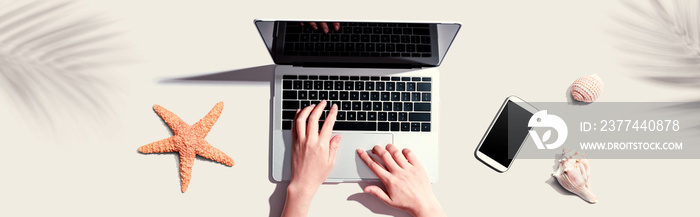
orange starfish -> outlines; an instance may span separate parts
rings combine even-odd
[[[191,177],[192,168],[196,155],[198,155],[224,164],[228,166],[234,166],[234,161],[223,152],[209,144],[204,138],[205,138],[221,114],[223,107],[223,102],[218,102],[206,116],[191,126],[186,123],[175,114],[158,105],[154,105],[154,109],[159,116],[165,121],[172,130],[174,136],[139,147],[137,150],[143,153],[155,153],[178,152],[180,157],[180,168],[181,186],[183,194],[187,190]]]

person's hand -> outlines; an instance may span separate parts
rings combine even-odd
[[[445,216],[445,214],[433,193],[429,178],[426,171],[413,152],[408,149],[399,150],[396,146],[390,144],[385,147],[375,146],[372,151],[376,155],[380,156],[385,165],[384,167],[370,157],[368,153],[362,149],[357,149],[357,153],[364,162],[377,176],[386,187],[386,191],[376,185],[371,185],[364,188],[364,193],[370,193],[388,205],[408,212],[414,216]]]
[[[329,28],[328,24],[325,22],[319,22],[318,24],[315,22],[308,22],[308,24],[312,29],[317,30],[318,30],[319,26],[324,33],[328,33],[330,29]],[[332,24],[335,31],[338,31],[340,28],[340,23],[338,22],[333,22]],[[301,25],[302,26],[306,25],[302,22]]]
[[[325,100],[316,105],[311,105],[297,112],[293,126],[292,143],[292,177],[289,185],[296,184],[310,188],[319,186],[326,180],[334,166],[336,153],[341,136],[336,136],[331,139],[331,135],[338,109],[336,104],[333,105],[326,120],[320,132],[318,122],[322,114],[327,102]]]
[[[312,105],[297,111],[292,130],[292,160],[291,165],[292,175],[290,183],[287,190],[287,197],[285,206],[282,216],[306,216],[309,207],[314,195],[322,183],[326,180],[334,166],[336,154],[339,142],[341,138],[337,135],[331,139],[332,130],[335,122],[338,109],[336,103],[332,106],[324,123],[320,131],[318,122],[322,114],[327,102],[325,100],[316,105]]]

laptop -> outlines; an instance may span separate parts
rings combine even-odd
[[[335,165],[326,182],[353,182],[378,179],[357,155],[355,150],[361,148],[370,151],[376,145],[394,144],[401,148],[409,148],[416,153],[433,183],[438,180],[439,150],[438,146],[440,115],[439,66],[461,26],[455,22],[354,21],[313,21],[317,23],[327,22],[330,28],[327,34],[320,29],[313,29],[307,20],[279,20],[257,19],[254,22],[275,64],[273,95],[271,99],[272,107],[270,165],[270,179],[275,182],[291,180],[292,123],[296,109],[325,100],[329,102],[320,121],[321,126],[332,104],[336,104],[340,107],[332,134],[342,136],[337,152]],[[340,28],[336,31],[331,23],[340,23]]]

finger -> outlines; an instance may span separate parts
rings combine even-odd
[[[419,162],[417,157],[414,152],[407,148],[406,148],[402,151],[404,155],[405,156],[409,163],[415,166],[421,166],[421,163]]]
[[[340,23],[338,22],[334,22],[333,25],[335,30],[338,31],[340,28]]]
[[[311,113],[308,119],[307,132],[307,138],[317,138],[319,134],[318,126],[318,122],[322,113],[323,113],[323,109],[325,108],[326,102],[327,101],[323,100],[317,105],[315,107]]]
[[[380,180],[383,180],[391,174],[384,168],[372,159],[366,151],[362,149],[357,149],[357,153],[359,156],[368,167],[372,170],[374,174],[378,176]]]
[[[307,119],[311,111],[314,107],[316,105],[310,105],[301,110],[296,119],[294,125],[297,129],[297,138],[301,141],[305,141],[306,139],[306,125]]]
[[[391,144],[390,144],[386,146],[386,150],[390,153],[395,161],[401,168],[405,168],[409,166],[411,166],[410,165],[405,157],[401,151],[395,145]]]
[[[400,169],[400,168],[396,163],[389,152],[383,147],[378,145],[376,145],[373,149],[373,153],[381,157],[384,162],[385,167],[390,171],[395,171]]]
[[[320,24],[321,28],[324,33],[328,33],[329,32],[329,28],[326,22],[321,22]]]
[[[329,161],[334,164],[337,152],[338,146],[339,148],[339,143],[341,139],[341,136],[339,135],[335,135],[331,140],[329,146],[330,146],[329,151]]]
[[[387,204],[388,206],[391,202],[391,199],[385,191],[379,187],[374,185],[372,185],[365,187],[364,190],[365,193],[369,193],[373,195],[383,202]]]
[[[320,134],[320,138],[329,138],[332,133],[333,128],[335,123],[338,110],[337,104],[333,104],[333,105],[326,118],[322,127]]]
[[[319,29],[318,28],[317,24],[314,22],[309,22],[309,25],[315,30]]]
[[[292,136],[293,140],[292,141],[296,140],[297,136],[297,128],[294,123],[294,125],[292,127]],[[297,109],[293,120],[296,120],[301,110],[302,109]]]

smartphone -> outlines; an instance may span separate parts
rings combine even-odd
[[[528,137],[528,131],[532,128],[528,126],[528,120],[538,111],[535,107],[516,96],[508,96],[500,108],[496,116],[487,130],[475,152],[475,157],[480,161],[495,170],[502,173],[509,169],[521,147]]]

